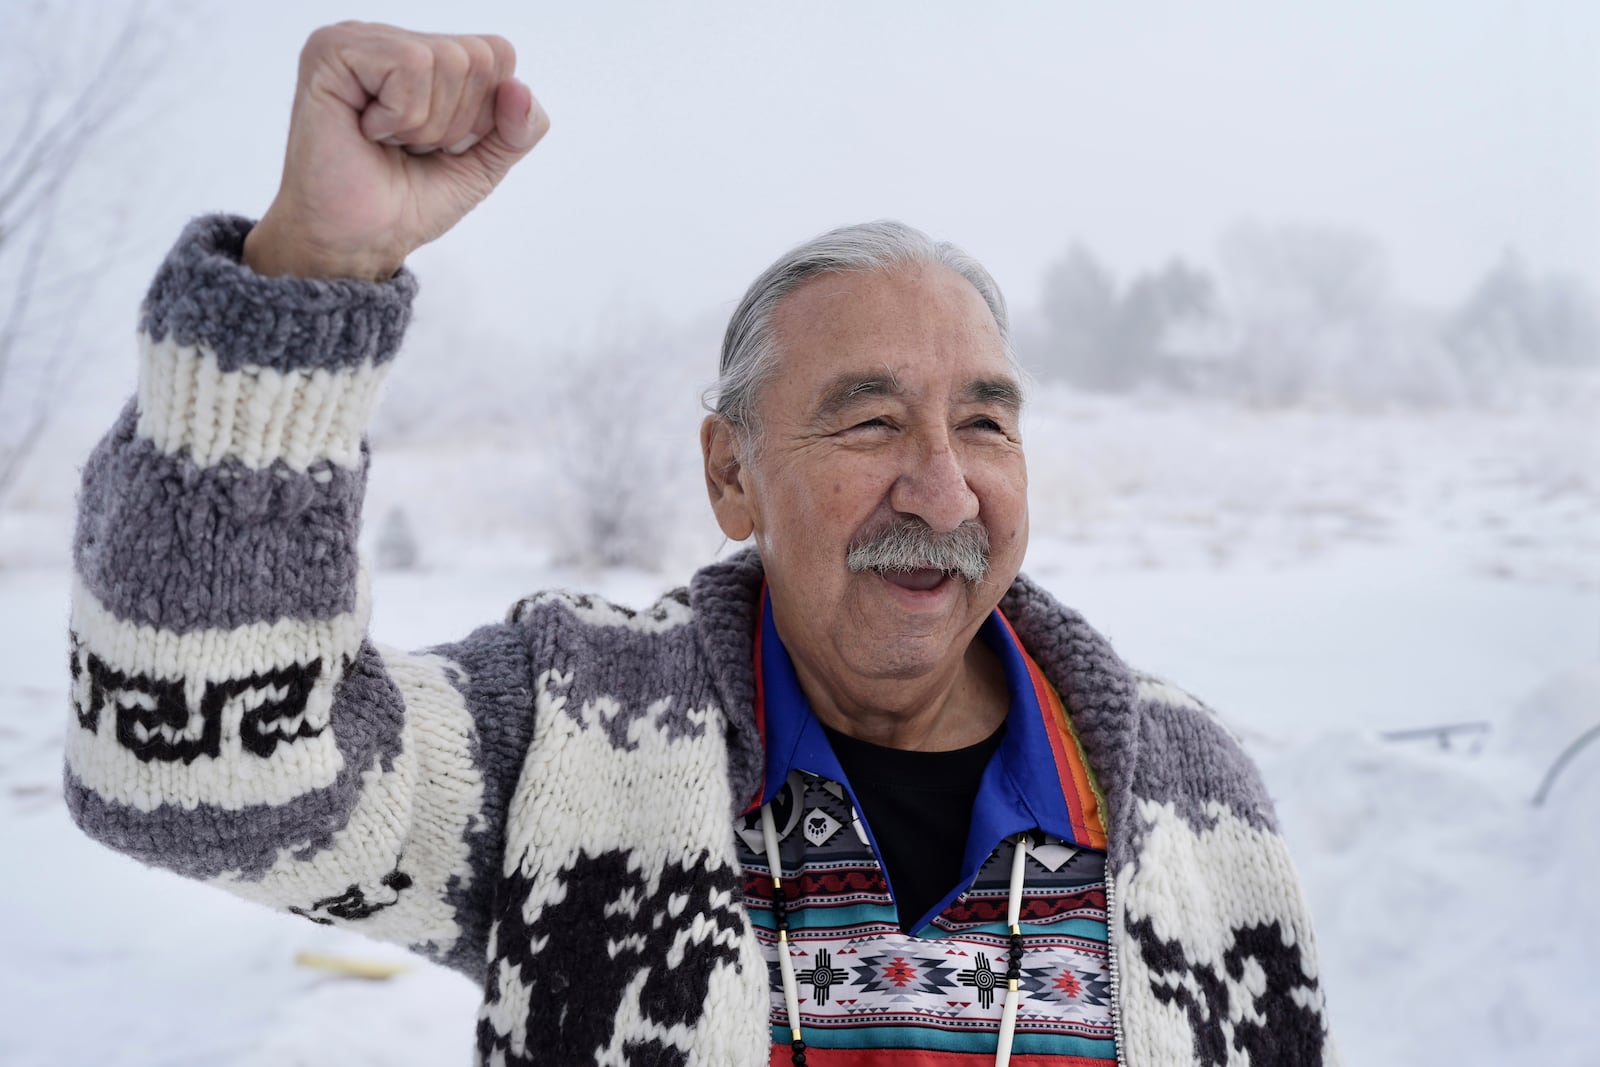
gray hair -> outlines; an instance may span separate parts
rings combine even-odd
[[[924,519],[907,514],[848,546],[847,567],[852,572],[872,570],[882,573],[906,573],[924,569],[941,571],[975,584],[982,581],[988,572],[990,543],[986,525],[975,519],[964,520],[953,530],[938,533]]]
[[[821,274],[880,271],[915,265],[937,265],[947,267],[968,281],[984,300],[994,319],[1008,360],[1016,366],[1005,299],[988,271],[972,257],[950,242],[936,241],[923,232],[898,221],[884,220],[835,228],[792,249],[777,260],[752,283],[732,315],[723,340],[718,380],[706,399],[709,408],[743,431],[746,446],[760,435],[755,402],[759,390],[774,373],[779,358],[772,320],[783,298],[810,279]]]

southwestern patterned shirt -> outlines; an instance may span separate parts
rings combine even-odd
[[[772,803],[789,905],[789,949],[799,987],[800,1024],[812,1067],[871,1064],[875,1067],[948,1067],[993,1063],[1005,986],[1006,914],[1014,834],[1029,831],[1021,926],[1026,946],[1013,1063],[1104,1067],[1115,1063],[1106,921],[1105,836],[1096,789],[1059,699],[997,610],[980,633],[1003,660],[1011,695],[1006,734],[981,779],[959,884],[905,933],[873,837],[823,729],[809,708],[765,602],[758,651],[758,709],[768,745],[763,803]],[[773,885],[756,809],[737,825],[746,905],[771,972],[772,1065],[788,1064],[790,1028],[783,998],[772,906]]]

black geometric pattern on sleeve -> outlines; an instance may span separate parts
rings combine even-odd
[[[1320,1003],[1317,980],[1304,973],[1299,946],[1286,943],[1278,921],[1233,929],[1231,945],[1223,957],[1222,974],[1211,965],[1189,961],[1180,941],[1166,941],[1158,936],[1150,918],[1129,922],[1128,930],[1138,944],[1141,955],[1153,973],[1151,990],[1159,1000],[1183,1007],[1194,1036],[1194,1053],[1198,1067],[1225,1067],[1230,1057],[1229,1047],[1247,1054],[1250,1067],[1322,1067],[1326,1028],[1321,1012],[1296,1002],[1295,990],[1303,990],[1302,998],[1312,1005]],[[1255,963],[1265,978],[1263,993],[1255,997],[1244,982],[1246,963]],[[1232,1022],[1235,996],[1248,1001],[1238,1022]]]
[[[112,670],[92,654],[87,658],[91,681],[91,718],[97,723],[101,707],[114,708],[116,739],[142,761],[182,762],[188,765],[201,756],[215,757],[220,753],[221,733],[220,717],[195,716],[188,705],[183,679],[167,680]]]
[[[85,652],[76,633],[70,633],[70,655],[69,664],[71,684],[71,697],[78,725],[91,733],[97,733],[99,725],[99,701],[94,689],[91,672],[86,665],[86,659],[93,659],[92,655]]]
[[[641,971],[648,971],[639,996],[642,1016],[661,1027],[695,1027],[705,1012],[712,972],[720,964],[738,965],[737,938],[743,926],[737,908],[739,882],[733,870],[704,862],[667,864],[652,894],[642,874],[631,867],[626,850],[610,850],[594,855],[583,853],[561,877],[564,899],[545,907],[531,925],[522,920],[522,905],[534,888],[519,869],[504,877],[496,892],[509,905],[496,911],[496,957],[510,967],[511,979],[525,986],[528,1010],[522,1042],[498,1030],[485,1012],[480,1014],[477,1045],[481,1062],[520,1067],[558,1063],[592,1063],[597,1051],[611,1047],[623,994]],[[633,1067],[681,1067],[687,1062],[685,1050],[652,1040],[625,1043],[626,1061]],[[485,1005],[498,1004],[510,991],[501,988],[499,968],[491,968],[485,991]],[[710,923],[698,936],[691,929],[696,919]]]
[[[240,741],[244,749],[264,758],[270,756],[278,744],[318,736],[324,727],[312,727],[304,718],[309,695],[320,673],[321,659],[305,664],[295,664],[281,669],[208,685],[204,695],[202,716],[221,722],[221,711],[230,700],[241,700],[244,706],[240,727]]]
[[[364,919],[398,903],[401,892],[414,884],[411,876],[396,868],[383,878],[380,885],[393,893],[388,900],[371,900],[359,884],[352,884],[342,893],[315,901],[308,910],[292,905],[289,911],[319,925],[333,925],[334,918],[349,921]]]
[[[321,660],[207,684],[198,712],[188,704],[184,679],[163,679],[111,669],[98,656],[84,651],[76,634],[71,635],[72,698],[79,727],[97,733],[103,708],[114,712],[116,740],[143,762],[181,762],[188,764],[203,756],[214,758],[221,754],[223,713],[232,701],[241,705],[240,742],[245,751],[268,758],[278,745],[320,735],[326,726],[311,726],[304,717],[310,693],[321,672]]]

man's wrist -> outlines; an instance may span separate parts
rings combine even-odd
[[[296,237],[293,230],[275,224],[268,214],[245,237],[241,258],[243,265],[258,274],[271,277],[338,278],[377,282],[387,281],[397,273],[403,264],[403,258],[375,251],[356,253],[333,253],[318,248],[315,243]]]

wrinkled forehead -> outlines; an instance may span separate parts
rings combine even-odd
[[[976,382],[1004,382],[1020,402],[1021,382],[994,315],[978,290],[957,272],[939,264],[917,264],[880,270],[826,273],[810,279],[785,296],[773,315],[773,340],[777,353],[776,379],[802,385],[817,398],[837,387],[842,377],[906,391],[934,384],[964,389]]]

